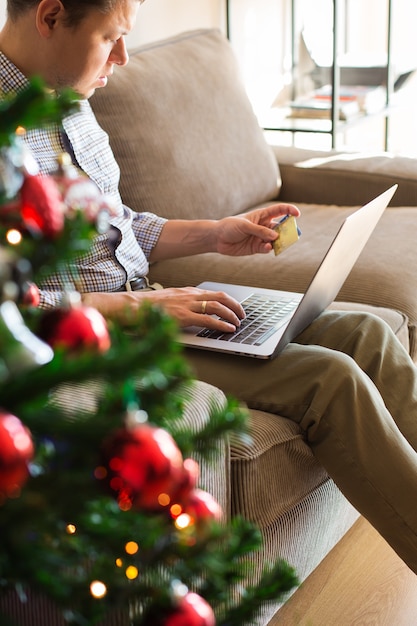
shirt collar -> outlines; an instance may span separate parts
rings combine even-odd
[[[28,80],[16,66],[0,51],[0,94],[6,94],[20,91],[28,86]]]

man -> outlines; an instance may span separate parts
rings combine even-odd
[[[268,253],[277,234],[271,228],[271,220],[283,214],[299,215],[295,206],[279,204],[241,216],[215,221],[167,221],[149,213],[136,214],[122,204],[118,191],[118,170],[105,135],[94,119],[88,100],[96,88],[104,87],[115,65],[125,65],[128,60],[124,38],[133,25],[140,0],[8,0],[8,18],[0,37],[0,69],[3,93],[24,87],[29,76],[40,74],[51,88],[70,86],[84,98],[80,111],[64,120],[63,128],[30,132],[27,139],[43,171],[54,169],[56,155],[64,149],[70,152],[75,163],[95,181],[102,191],[112,196],[119,210],[109,235],[97,237],[91,252],[79,267],[84,303],[97,307],[105,316],[130,324],[134,324],[135,314],[145,299],[158,304],[177,320],[180,326],[199,325],[228,331],[237,327],[244,315],[241,305],[223,293],[213,293],[194,288],[155,290],[133,289],[146,285],[148,262],[209,251],[232,255]],[[301,427],[314,453],[349,500],[381,533],[413,571],[417,573],[417,510],[413,497],[417,490],[417,370],[409,357],[386,324],[368,314],[325,312],[273,361],[266,362],[196,351],[188,355],[198,377],[245,401],[249,406],[277,413],[297,422]],[[60,282],[51,280],[42,291],[42,307],[55,306],[60,300]]]

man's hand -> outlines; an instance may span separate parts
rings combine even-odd
[[[250,255],[258,253],[269,253],[272,249],[272,242],[279,236],[272,228],[274,224],[273,220],[287,214],[297,217],[301,214],[299,210],[295,205],[281,203],[264,208],[256,209],[247,213],[236,216],[224,218],[217,222],[217,251],[222,254],[232,256],[237,256]]]
[[[82,297],[83,303],[97,308],[106,318],[115,320],[124,325],[134,326],[139,308],[144,301],[148,301],[162,308],[175,319],[180,327],[197,326],[220,330],[224,332],[233,332],[240,326],[240,322],[245,316],[242,306],[230,296],[222,292],[214,292],[191,287],[183,288],[170,288],[151,291],[138,291],[107,293],[84,293]]]

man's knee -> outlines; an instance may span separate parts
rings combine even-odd
[[[387,323],[381,318],[371,313],[359,311],[330,311],[325,312],[306,329],[299,337],[301,343],[311,345],[319,345],[349,354],[355,359],[362,349],[367,352],[379,350],[388,342],[392,340],[393,332]]]

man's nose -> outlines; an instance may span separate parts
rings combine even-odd
[[[129,56],[126,45],[125,39],[122,35],[118,40],[112,50],[109,61],[120,66],[123,66],[127,64],[129,60]]]

